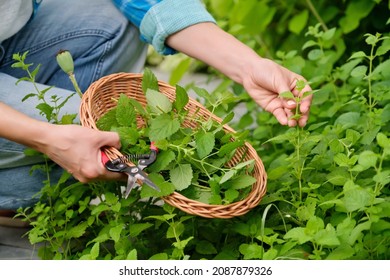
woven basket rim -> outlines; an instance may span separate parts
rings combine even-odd
[[[266,192],[267,175],[261,160],[254,148],[248,142],[244,142],[246,147],[255,157],[255,167],[258,168],[260,175],[256,182],[252,186],[250,193],[243,199],[239,201],[224,205],[208,204],[190,199],[175,191],[175,192],[167,196],[161,197],[165,202],[189,214],[200,216],[206,218],[231,218],[245,214],[258,205]],[[107,75],[92,83],[83,95],[79,110],[80,121],[82,125],[96,129],[96,122],[94,118],[97,113],[93,108],[99,102],[99,110],[108,110],[107,103],[104,103],[105,92],[102,93],[102,88],[110,86],[123,85],[128,86],[128,83],[134,82],[138,87],[142,80],[144,74],[138,73],[129,73],[121,72]],[[160,91],[166,95],[172,100],[175,92],[175,88],[163,81],[158,80]],[[212,114],[200,103],[190,97],[189,104],[201,109],[203,113],[219,122],[223,121],[220,118]],[[120,151],[112,147],[109,147],[104,149],[108,157],[112,159],[122,155]],[[128,95],[134,93],[136,98],[138,95],[126,87],[126,92],[121,92]],[[225,124],[223,128],[228,131],[235,132],[230,126]],[[112,95],[117,89],[110,88],[108,94]],[[98,93],[102,95],[97,97]]]

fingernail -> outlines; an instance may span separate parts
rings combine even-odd
[[[288,100],[287,103],[287,105],[291,106],[295,105],[295,101],[291,100]]]

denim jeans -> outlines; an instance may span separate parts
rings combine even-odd
[[[16,84],[17,79],[26,76],[26,72],[20,69],[10,67],[14,62],[12,58],[12,54],[28,52],[26,62],[34,64],[31,69],[40,64],[40,69],[35,79],[43,89],[49,85],[54,87],[47,92],[48,96],[55,95],[64,98],[73,92],[73,87],[67,75],[58,67],[55,57],[59,50],[69,50],[72,54],[75,65],[75,74],[81,90],[85,91],[92,82],[108,74],[119,72],[140,72],[144,65],[147,49],[146,45],[139,40],[139,32],[115,7],[110,0],[68,0],[64,1],[50,0],[44,0],[32,20],[21,30],[15,35],[2,43],[0,47],[0,101],[34,118],[45,120],[44,116],[41,116],[36,108],[37,98],[30,98],[22,102],[23,97],[31,92],[35,92],[34,86],[29,82],[24,81]],[[42,161],[43,158],[24,156],[24,146],[0,138],[0,209],[14,209],[32,205],[39,198],[34,196],[43,185],[43,181],[47,179],[47,175],[38,171],[30,172],[32,164]],[[64,114],[78,113],[80,102],[80,98],[75,94],[60,111]],[[54,180],[62,173],[61,168],[55,167],[51,176]]]

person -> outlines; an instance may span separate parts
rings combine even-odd
[[[31,82],[23,81],[16,84],[17,79],[26,75],[25,71],[11,66],[14,62],[12,54],[28,52],[26,61],[35,65],[42,64],[36,78],[40,86],[55,86],[50,90],[62,98],[69,96],[73,88],[67,76],[55,62],[55,54],[61,49],[70,50],[75,64],[75,71],[81,90],[85,91],[92,82],[105,75],[117,72],[141,72],[145,62],[148,45],[152,45],[160,54],[169,55],[181,52],[210,65],[234,81],[241,84],[257,104],[274,115],[281,125],[304,126],[308,119],[312,95],[303,98],[300,105],[302,117],[297,121],[290,118],[296,105],[294,101],[281,99],[278,94],[291,90],[295,95],[299,94],[295,88],[295,81],[305,79],[300,75],[288,70],[271,60],[261,57],[250,48],[220,28],[200,0],[150,0],[144,1],[122,0],[97,0],[93,1],[79,0],[55,1],[0,0],[0,112],[0,209],[15,209],[33,204],[38,199],[34,196],[39,190],[46,175],[35,171],[30,175],[30,166],[43,158],[26,157],[23,152],[27,146],[46,155],[58,165],[58,170],[54,169],[53,176],[64,169],[71,173],[75,179],[85,183],[95,180],[111,180],[118,179],[119,174],[107,171],[102,164],[100,150],[104,146],[120,147],[119,137],[116,133],[99,131],[77,125],[58,125],[47,122],[36,110],[37,101],[32,98],[22,102],[23,97],[34,90]],[[78,95],[73,95],[62,109],[62,113],[77,113],[80,101]],[[312,90],[308,84],[302,92]]]

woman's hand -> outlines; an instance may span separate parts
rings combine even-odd
[[[281,125],[297,126],[297,122],[302,127],[306,125],[309,115],[310,106],[312,99],[312,94],[302,98],[300,104],[297,104],[293,99],[285,99],[280,96],[281,93],[290,91],[297,97],[302,97],[302,93],[311,91],[310,85],[306,85],[303,90],[299,91],[296,88],[296,81],[301,80],[306,81],[303,77],[289,70],[270,60],[258,57],[249,64],[244,75],[242,84],[254,101],[267,111],[273,114]],[[290,118],[294,115],[293,110],[299,105],[301,117],[297,120]]]
[[[69,172],[77,179],[84,183],[98,179],[126,179],[123,174],[108,171],[102,163],[101,156],[101,148],[108,146],[120,148],[120,141],[118,133],[100,131],[77,125],[57,125],[38,120],[31,118],[0,102],[0,111],[3,115],[0,119],[0,137],[7,139],[32,148],[47,155],[52,160]]]
[[[63,168],[73,175],[75,178],[84,183],[99,179],[119,179],[123,178],[123,174],[108,171],[102,163],[101,156],[101,148],[105,146],[120,148],[120,140],[118,134],[114,132],[108,132],[100,131],[77,125],[51,125],[45,138],[50,141],[45,141],[38,149]]]
[[[287,125],[292,126],[297,125],[297,121],[290,117],[294,115],[291,111],[298,105],[292,100],[285,100],[279,96],[282,92],[291,91],[296,97],[312,89],[307,85],[300,93],[296,90],[295,85],[297,80],[304,80],[304,78],[293,72],[268,59],[265,59],[256,54],[253,50],[223,30],[213,23],[205,23],[197,24],[186,28],[174,34],[167,38],[166,43],[171,47],[190,56],[200,60],[217,69],[231,79],[243,85],[254,101],[266,110],[272,113],[282,125]],[[300,111],[302,115],[298,122],[299,126],[304,126],[308,119],[310,106],[312,99],[312,94],[302,99],[300,106]]]

